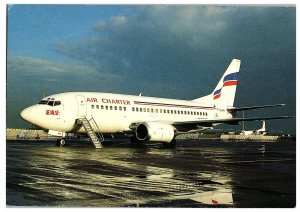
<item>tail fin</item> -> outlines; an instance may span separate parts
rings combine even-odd
[[[194,100],[194,101],[201,102],[208,102],[215,105],[216,107],[225,109],[229,107],[233,107],[235,96],[236,90],[238,83],[238,74],[240,67],[240,60],[236,59],[233,59],[217,85],[211,94]]]
[[[262,122],[262,128],[258,129],[257,132],[265,132],[266,130],[266,124],[264,119]]]

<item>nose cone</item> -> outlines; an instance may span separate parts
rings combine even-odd
[[[32,110],[29,108],[27,108],[23,110],[20,114],[21,118],[28,122],[32,123],[33,117]]]

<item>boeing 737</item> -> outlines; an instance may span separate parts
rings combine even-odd
[[[197,132],[215,127],[220,124],[237,124],[243,121],[250,121],[291,118],[289,116],[267,117],[237,118],[235,114],[239,111],[279,106],[284,104],[256,106],[238,108],[233,106],[238,82],[238,75],[240,68],[240,60],[234,58],[214,89],[209,95],[189,101],[163,98],[108,93],[92,92],[69,92],[52,95],[44,98],[38,103],[23,110],[20,115],[24,120],[45,130],[50,134],[59,136],[58,143],[63,146],[65,134],[70,132],[83,133],[87,133],[97,149],[102,147],[97,133],[131,133],[134,142],[161,142],[171,146],[176,144],[175,138],[178,134]]]

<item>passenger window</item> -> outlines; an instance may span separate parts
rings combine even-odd
[[[178,111],[174,110],[174,114],[178,113],[176,112]]]
[[[91,108],[94,109],[94,105],[91,105]]]
[[[105,109],[108,110],[108,106],[105,106]]]
[[[165,108],[164,110],[163,110],[165,114],[166,112]]]
[[[140,112],[142,112],[142,108],[140,108]]]
[[[110,106],[110,110],[113,110],[113,106]]]
[[[104,109],[104,107],[105,106],[101,105],[101,109]]]
[[[152,107],[151,110],[152,114],[154,111]]]
[[[126,111],[126,107],[123,107],[123,110]]]
[[[184,112],[185,116],[187,113],[185,110]]]
[[[117,110],[117,106],[115,106],[114,109]]]
[[[136,112],[140,111],[138,110],[140,109],[136,108]]]
[[[156,113],[158,113],[158,109],[155,109]]]
[[[170,112],[170,110],[167,110],[168,115]]]
[[[122,111],[122,106],[119,106],[119,110]]]
[[[135,109],[136,108],[132,107],[132,111],[135,111]]]
[[[199,112],[197,112],[197,115],[199,115]]]
[[[162,113],[162,109],[160,109],[160,113]]]
[[[150,112],[150,110],[151,109],[147,108],[147,112]]]
[[[99,105],[96,105],[96,109],[99,109]]]
[[[171,114],[173,114],[173,110],[171,110]]]
[[[143,112],[146,112],[146,108],[143,108]]]

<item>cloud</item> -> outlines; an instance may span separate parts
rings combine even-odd
[[[22,56],[8,56],[8,67],[7,78],[8,92],[10,93],[9,98],[12,96],[16,97],[17,96],[27,95],[27,100],[31,101],[31,103],[37,101],[36,96],[41,97],[46,90],[48,94],[71,91],[90,91],[113,92],[137,94],[138,92],[145,91],[140,88],[146,88],[146,91],[152,89],[152,92],[145,92],[149,95],[153,95],[165,87],[167,87],[172,88],[172,83],[167,82],[163,85],[156,82],[149,82],[142,80],[137,82],[135,78],[111,73],[101,72],[92,67],[75,61],[61,62]],[[30,92],[25,94],[24,90]],[[168,88],[165,91],[170,91]],[[31,95],[33,93],[36,95]]]
[[[13,57],[8,57],[8,69],[13,72],[17,71],[20,74],[31,75],[42,76],[46,74],[52,73],[52,74],[56,75],[60,73],[66,73],[66,70],[64,70],[55,63],[53,62],[49,62],[49,61],[36,58],[29,57],[23,56],[11,56]],[[22,72],[22,73],[19,72],[23,71]]]
[[[289,34],[294,26],[295,9],[289,8],[255,7],[242,7],[200,6],[193,5],[189,6],[135,6],[132,15],[123,15],[113,16],[106,21],[102,20],[96,21],[94,25],[95,35],[78,40],[70,41],[61,41],[56,44],[56,51],[59,53],[92,66],[98,71],[118,74],[133,75],[139,79],[159,80],[162,73],[167,72],[170,80],[177,80],[183,73],[192,79],[195,72],[201,68],[202,74],[196,72],[196,77],[200,77],[211,72],[209,63],[216,61],[223,64],[234,57],[249,56],[256,54],[267,57],[266,51],[276,51],[294,48],[294,35]],[[289,46],[284,47],[287,42],[291,42]]]
[[[92,37],[73,42],[63,41],[57,44],[57,52],[85,62],[110,72],[122,73],[129,69],[137,74],[150,72],[154,75],[161,71],[164,71],[166,66],[172,65],[176,59],[185,60],[190,56],[192,51],[201,57],[200,51],[209,48],[209,45],[213,45],[214,40],[222,36],[222,32],[227,24],[225,16],[229,16],[227,9],[222,9],[223,13],[214,7],[209,7],[186,6],[182,7],[176,6],[158,6],[144,7],[138,6],[134,14],[126,17],[121,15],[112,17],[107,21],[100,20],[94,24],[94,29],[98,34]],[[155,69],[154,64],[157,66]]]

